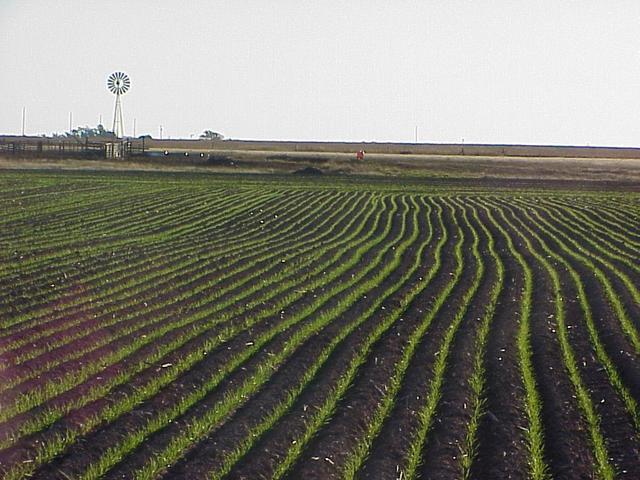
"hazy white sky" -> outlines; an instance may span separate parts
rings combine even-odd
[[[105,87],[108,74],[119,69],[130,75],[133,88],[123,97],[126,134],[133,134],[133,118],[137,119],[137,135],[149,133],[156,137],[162,124],[165,137],[189,136],[210,128],[233,138],[282,139],[413,141],[415,126],[422,142],[513,143],[640,145],[640,3],[636,0],[507,0],[441,1],[367,0],[271,0],[185,1],[0,0],[0,133],[20,133],[22,106],[26,107],[26,133],[33,134],[67,131],[71,111],[74,125],[96,125],[101,115],[106,126],[111,128],[114,98]]]

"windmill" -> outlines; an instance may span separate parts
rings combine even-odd
[[[130,86],[130,79],[124,72],[114,72],[108,77],[107,84],[109,90],[116,95],[115,106],[113,121],[113,131],[117,138],[124,137],[121,101],[120,96],[127,92]]]

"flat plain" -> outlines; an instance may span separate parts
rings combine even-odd
[[[429,178],[202,174],[170,172],[5,171],[0,171],[0,457],[3,478],[188,478],[268,479],[417,478],[640,478],[640,194],[633,188],[571,182]]]

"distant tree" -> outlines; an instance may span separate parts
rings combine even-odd
[[[91,127],[87,126],[77,128],[65,133],[65,137],[88,138],[102,136],[113,136],[112,132],[106,130],[103,125],[99,124],[95,127]]]
[[[224,136],[221,134],[217,132],[215,132],[211,130],[206,130],[200,135],[200,139],[217,140],[223,140]]]

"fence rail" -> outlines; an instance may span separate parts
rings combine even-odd
[[[144,155],[145,151],[144,140],[140,141],[92,142],[87,139],[67,139],[37,138],[19,137],[15,139],[0,138],[0,155],[8,155],[20,157],[67,157],[90,158],[123,158]]]

